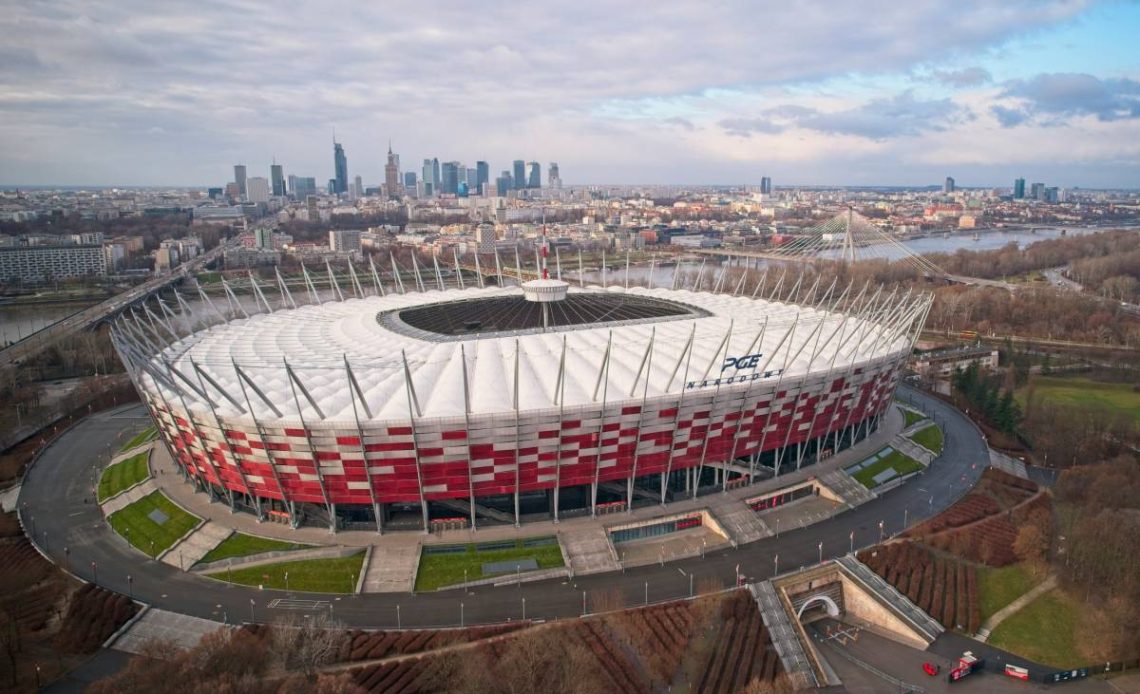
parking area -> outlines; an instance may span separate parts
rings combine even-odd
[[[907,690],[906,684],[927,692],[984,692],[998,694],[1056,690],[1041,683],[1019,681],[992,670],[979,671],[952,685],[947,680],[947,673],[954,664],[950,658],[909,647],[870,631],[829,619],[812,622],[807,628],[817,648],[842,681],[845,689],[853,694],[876,694],[880,692]],[[1065,694],[1109,693],[1113,690],[1104,682],[1093,679],[1062,684]],[[923,664],[929,662],[941,669],[937,676],[929,676],[923,670]]]

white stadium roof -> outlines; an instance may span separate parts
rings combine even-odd
[[[545,332],[533,329],[435,336],[401,321],[395,311],[436,303],[523,296],[519,287],[493,287],[354,298],[256,314],[201,328],[185,315],[169,314],[181,322],[180,339],[162,350],[161,357],[135,352],[151,368],[140,373],[148,389],[158,388],[173,405],[181,399],[194,411],[209,411],[201,392],[208,393],[220,415],[241,418],[249,407],[259,421],[297,421],[298,404],[305,421],[407,421],[411,409],[417,418],[476,416],[509,412],[522,411],[611,403],[688,392],[775,381],[814,372],[835,371],[910,349],[915,325],[930,304],[928,295],[898,302],[885,293],[848,291],[848,306],[858,293],[861,300],[850,316],[840,311],[723,294],[664,289],[572,288],[569,295],[588,302],[599,296],[682,304],[690,310],[673,315],[555,327]],[[352,395],[354,377],[365,405]],[[608,375],[602,372],[608,350]]]

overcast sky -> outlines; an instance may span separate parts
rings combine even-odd
[[[779,184],[935,184],[952,174],[961,186],[1009,186],[1015,176],[1062,186],[1140,188],[1140,4],[1065,0],[972,2],[875,0],[689,1],[577,0],[570,2],[287,2],[123,0],[0,0],[0,184],[225,185],[236,162],[265,177],[274,155],[290,174],[331,178],[333,130],[347,152],[349,171],[371,185],[381,181],[388,139],[408,170],[419,171],[423,157],[490,163],[494,175],[518,158],[542,162],[558,161],[565,183],[755,184],[766,174]]]

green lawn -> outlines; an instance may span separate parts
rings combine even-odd
[[[126,451],[138,446],[156,437],[158,432],[154,426],[149,427],[133,437],[123,445],[120,451]]]
[[[1033,379],[1035,394],[1047,401],[1066,406],[1079,407],[1101,406],[1113,413],[1127,414],[1134,419],[1140,419],[1140,392],[1133,391],[1133,383],[1106,383],[1078,377],[1038,376]],[[1019,403],[1024,407],[1028,389],[1022,388],[1018,394]]]
[[[873,478],[878,474],[887,469],[893,467],[899,477],[923,469],[920,463],[897,451],[892,451],[890,454],[870,465],[854,473],[853,477],[867,488],[872,489],[877,486]]]
[[[1001,568],[978,568],[980,610],[983,622],[999,610],[1006,606],[1038,584],[1040,580],[1029,570],[1020,563]]]
[[[290,561],[211,573],[212,578],[244,585],[304,592],[339,593],[352,593],[361,574],[365,553],[363,551],[347,557]],[[288,587],[284,578],[288,573]]]
[[[208,553],[201,559],[199,563],[208,563],[228,558],[249,556],[274,551],[288,551],[311,548],[311,545],[296,543],[248,535],[241,533],[235,532]]]
[[[1075,667],[1087,664],[1086,659],[1078,653],[1075,634],[1078,609],[1074,602],[1058,590],[1053,590],[1046,593],[1004,621],[993,631],[988,643],[998,648],[1004,649],[1043,664],[1063,668]]]
[[[928,418],[924,415],[906,408],[900,408],[905,418],[905,424],[904,428],[909,427]]]
[[[427,591],[450,585],[463,583],[465,569],[467,580],[472,581],[490,577],[483,574],[481,566],[485,563],[534,558],[540,569],[560,567],[564,565],[563,558],[558,544],[524,547],[520,540],[515,548],[484,550],[476,551],[476,545],[470,543],[462,553],[440,554],[421,553],[421,557],[415,585],[415,591]]]
[[[149,452],[142,452],[110,466],[103,471],[98,484],[97,496],[99,503],[151,476],[147,464]]]
[[[918,444],[937,454],[941,453],[943,446],[943,431],[936,425],[931,425],[911,435],[909,438]]]
[[[172,545],[198,523],[200,519],[184,511],[168,499],[158,490],[110,515],[108,519],[113,529],[139,550],[153,558]],[[150,513],[157,509],[166,515],[167,519],[161,524],[149,517]]]

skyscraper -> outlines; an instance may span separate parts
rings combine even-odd
[[[424,194],[429,197],[437,192],[434,185],[433,173],[434,169],[432,160],[426,158],[423,160],[422,173],[422,180],[424,183]]]
[[[278,197],[282,197],[286,194],[284,174],[283,173],[283,166],[275,163],[270,166],[270,175],[272,190],[272,195]]]
[[[432,171],[431,182],[435,191],[438,192],[441,184],[441,167],[438,158],[432,158]]]
[[[771,177],[764,176],[761,180],[760,190],[761,194],[770,195],[772,192]]]
[[[550,188],[561,188],[561,182],[559,169],[559,165],[555,162],[551,162],[548,166],[548,179]]]
[[[955,181],[953,177],[947,176],[944,182],[943,191],[944,194],[954,193],[955,189]]]
[[[403,181],[405,188],[415,188],[417,184],[417,177],[416,172],[410,171],[403,174]]]
[[[528,163],[529,173],[526,188],[536,189],[541,188],[541,168],[539,163],[533,161]]]
[[[496,180],[496,194],[500,197],[506,197],[513,186],[513,183],[511,175],[509,171],[504,170]]]
[[[512,177],[514,189],[518,190],[525,187],[526,181],[525,162],[522,160],[514,160],[513,165],[513,175]]]
[[[249,177],[246,181],[246,186],[247,190],[246,197],[249,202],[258,203],[268,203],[270,195],[269,180],[263,177]]]
[[[392,153],[391,143],[389,143],[389,147],[387,155],[387,162],[385,166],[385,183],[389,199],[399,199],[403,196],[403,192],[399,177],[399,170],[398,157]]]
[[[331,192],[338,194],[347,192],[348,186],[347,162],[344,150],[341,144],[334,142],[334,167],[335,175],[334,180],[334,188]]]
[[[442,163],[440,193],[457,195],[458,191],[459,181],[458,170],[460,166],[459,162],[451,162]]]
[[[1031,184],[1030,193],[1030,198],[1044,202],[1046,194],[1046,187],[1044,183],[1037,182]]]
[[[1026,188],[1024,178],[1017,178],[1014,183],[1013,190],[1013,199],[1024,199]]]
[[[484,185],[489,183],[489,164],[485,161],[476,161],[476,184],[475,189],[481,194],[485,194],[484,189]]]
[[[241,197],[245,197],[247,194],[247,171],[245,165],[234,165],[234,179],[238,188],[238,192]]]

